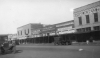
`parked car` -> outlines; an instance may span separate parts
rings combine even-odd
[[[54,44],[57,45],[71,45],[72,44],[71,40],[66,40],[59,36],[57,37],[55,37],[54,40]]]
[[[11,52],[15,52],[15,48],[16,48],[12,43],[8,43],[10,42],[6,39],[8,38],[0,38],[0,52],[1,54],[5,54]]]

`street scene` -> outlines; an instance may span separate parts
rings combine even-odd
[[[99,58],[100,57],[99,53],[100,55],[100,45],[98,46],[78,46],[76,45],[72,46],[74,45],[68,46],[55,46],[51,44],[44,44],[46,45],[42,44],[27,44],[25,45],[21,45],[17,46],[16,51],[16,53],[10,53],[12,54],[8,53],[10,54],[0,55],[0,58]],[[84,49],[81,51],[79,51],[79,49]]]
[[[0,58],[100,58],[100,0],[0,0]]]

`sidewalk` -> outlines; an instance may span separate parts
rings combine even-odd
[[[29,44],[19,44],[22,46],[33,46],[31,45],[36,46],[53,46],[55,44],[53,43],[31,43]]]
[[[100,46],[100,41],[95,41],[92,43],[88,43],[88,44],[85,42],[76,42],[71,44],[73,45],[54,45],[54,43],[36,43],[24,44],[20,44],[20,46],[81,46],[79,45],[84,46]]]
[[[77,45],[88,46],[100,46],[100,41],[94,41],[91,43],[90,41],[88,44],[85,42],[78,42],[71,44],[73,45]]]

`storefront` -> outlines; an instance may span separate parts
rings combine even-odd
[[[45,44],[46,43],[52,43],[54,41],[54,37],[56,34],[56,30],[55,25],[50,25],[46,26],[41,30],[42,38]]]
[[[74,20],[70,20],[72,21],[63,22],[63,23],[56,24],[56,28],[57,28],[56,34],[62,37],[64,38],[62,39],[69,40],[75,40],[75,38],[74,34],[76,31],[74,28]]]

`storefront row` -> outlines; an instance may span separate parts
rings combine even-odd
[[[89,42],[93,42],[93,40],[100,40],[100,36],[99,38],[100,34],[100,31],[92,31],[94,32],[81,33],[65,34],[61,35],[60,35],[63,39],[67,40],[71,40],[73,43],[73,41],[80,42],[86,42],[88,39]],[[47,36],[43,37],[31,38],[23,39],[19,40],[20,44],[24,43],[23,44],[37,43],[53,43],[54,41],[54,37],[57,37],[55,36]]]

